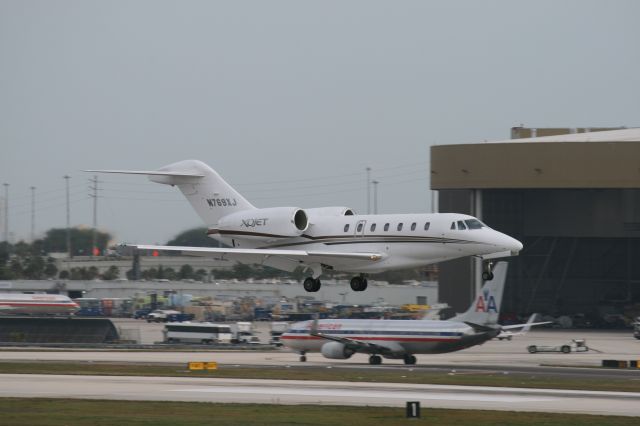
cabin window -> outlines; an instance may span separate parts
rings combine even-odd
[[[470,220],[465,220],[466,226],[467,224],[468,229],[472,230],[475,229],[480,229],[484,227],[485,226],[483,223],[476,219],[468,219]]]
[[[429,222],[426,222],[424,226],[424,230],[427,231],[429,230],[430,224]]]
[[[403,223],[399,223],[397,226],[397,231],[401,231],[403,227]]]
[[[411,231],[415,231],[417,225],[414,221],[414,223],[412,223],[411,227]]]
[[[463,221],[457,221],[458,230],[465,230],[467,229],[466,226]]]
[[[384,226],[384,231],[388,231],[389,229],[389,223],[386,223]]]
[[[349,224],[346,224],[344,227],[344,232],[348,232],[349,228]]]
[[[376,228],[376,224],[374,223],[375,224],[371,224],[370,228],[370,232],[374,232]]]
[[[362,232],[363,228],[363,223],[359,223],[357,226],[357,231],[358,233]]]
[[[452,222],[450,229],[453,230],[457,229],[456,228],[456,223],[454,222]]]

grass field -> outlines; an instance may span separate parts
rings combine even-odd
[[[404,369],[393,370],[342,368],[318,368],[300,367],[280,368],[232,367],[222,366],[216,371],[188,371],[185,365],[172,364],[156,365],[123,364],[88,362],[59,363],[41,362],[0,362],[0,374],[73,374],[96,375],[122,375],[231,378],[310,380],[434,384],[514,387],[531,388],[565,389],[640,392],[640,382],[634,375],[627,378],[614,379],[608,378],[568,378],[560,376],[525,374],[467,373],[461,374]]]
[[[635,426],[639,423],[637,418],[625,417],[483,411],[432,409],[422,406],[422,419],[405,419],[404,408],[324,406],[302,405],[298,406],[239,404],[117,401],[88,400],[0,398],[0,424],[4,426],[60,426],[64,425],[83,426],[135,425],[168,426],[213,425],[219,426],[288,425],[362,425],[373,426],[416,425],[497,426],[502,425],[517,426],[534,425],[538,426],[583,425]]]

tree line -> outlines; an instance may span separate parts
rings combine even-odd
[[[120,278],[119,268],[112,266],[103,274],[95,267],[76,267],[59,271],[55,260],[49,253],[67,253],[67,228],[55,228],[47,231],[44,237],[34,241],[30,244],[23,241],[13,244],[6,242],[0,242],[0,280],[25,279],[39,280],[44,279],[92,280],[96,279],[113,280]],[[307,275],[304,267],[298,267],[292,273],[265,266],[241,264],[237,263],[230,269],[195,269],[186,263],[177,270],[161,266],[141,271],[141,278],[148,280],[164,279],[172,281],[190,279],[198,281],[239,279],[237,280],[258,279],[289,279],[301,282]],[[219,243],[207,236],[206,229],[201,227],[183,231],[165,245],[203,247],[218,247]],[[71,228],[70,235],[72,256],[91,255],[93,234],[92,229]],[[371,279],[393,283],[401,283],[406,280],[418,280],[425,279],[425,272],[421,268],[401,271],[390,271],[369,276]],[[96,248],[100,254],[105,254],[112,237],[109,233],[96,231]],[[350,278],[332,271],[325,271],[324,278]],[[126,278],[133,279],[133,269],[126,272]]]

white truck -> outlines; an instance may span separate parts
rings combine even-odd
[[[250,322],[236,322],[236,324],[232,326],[233,334],[233,342],[240,344],[260,344],[259,338],[253,334],[253,324]]]
[[[280,336],[287,331],[289,327],[289,323],[285,322],[272,322],[271,324],[270,337],[271,335],[269,344],[279,347],[283,345],[280,341]]]

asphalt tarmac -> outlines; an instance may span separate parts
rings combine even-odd
[[[0,375],[0,396],[95,398],[119,399],[304,404],[381,405],[402,406],[409,400],[422,401],[423,406],[449,408],[560,412],[640,416],[640,393],[593,392],[445,386],[327,382],[172,378],[22,375]],[[192,361],[216,361],[221,368],[240,368],[260,366],[264,368],[285,368],[292,366],[317,369],[332,368],[393,369],[401,370],[420,369],[460,374],[467,372],[499,372],[506,374],[564,375],[576,378],[627,378],[640,381],[640,370],[597,369],[603,359],[640,360],[640,341],[633,338],[630,331],[610,332],[575,330],[568,331],[538,330],[509,341],[491,341],[479,346],[450,354],[418,355],[418,365],[408,367],[398,360],[385,360],[381,366],[370,366],[366,355],[358,354],[347,360],[327,359],[316,353],[308,354],[308,362],[300,363],[298,354],[288,350],[260,351],[206,350],[197,352],[156,350],[152,351],[72,350],[51,350],[0,348],[0,361],[32,361],[167,363],[186,363]],[[563,345],[575,338],[584,338],[592,351],[576,353],[527,353],[528,345]]]
[[[608,415],[640,416],[640,393],[600,392],[456,386],[338,382],[191,378],[126,377],[41,375],[10,375],[0,375],[0,397],[35,397],[124,400],[189,401],[228,403],[306,404],[370,406],[404,406],[407,401],[420,401],[423,409],[437,408],[551,412]]]

